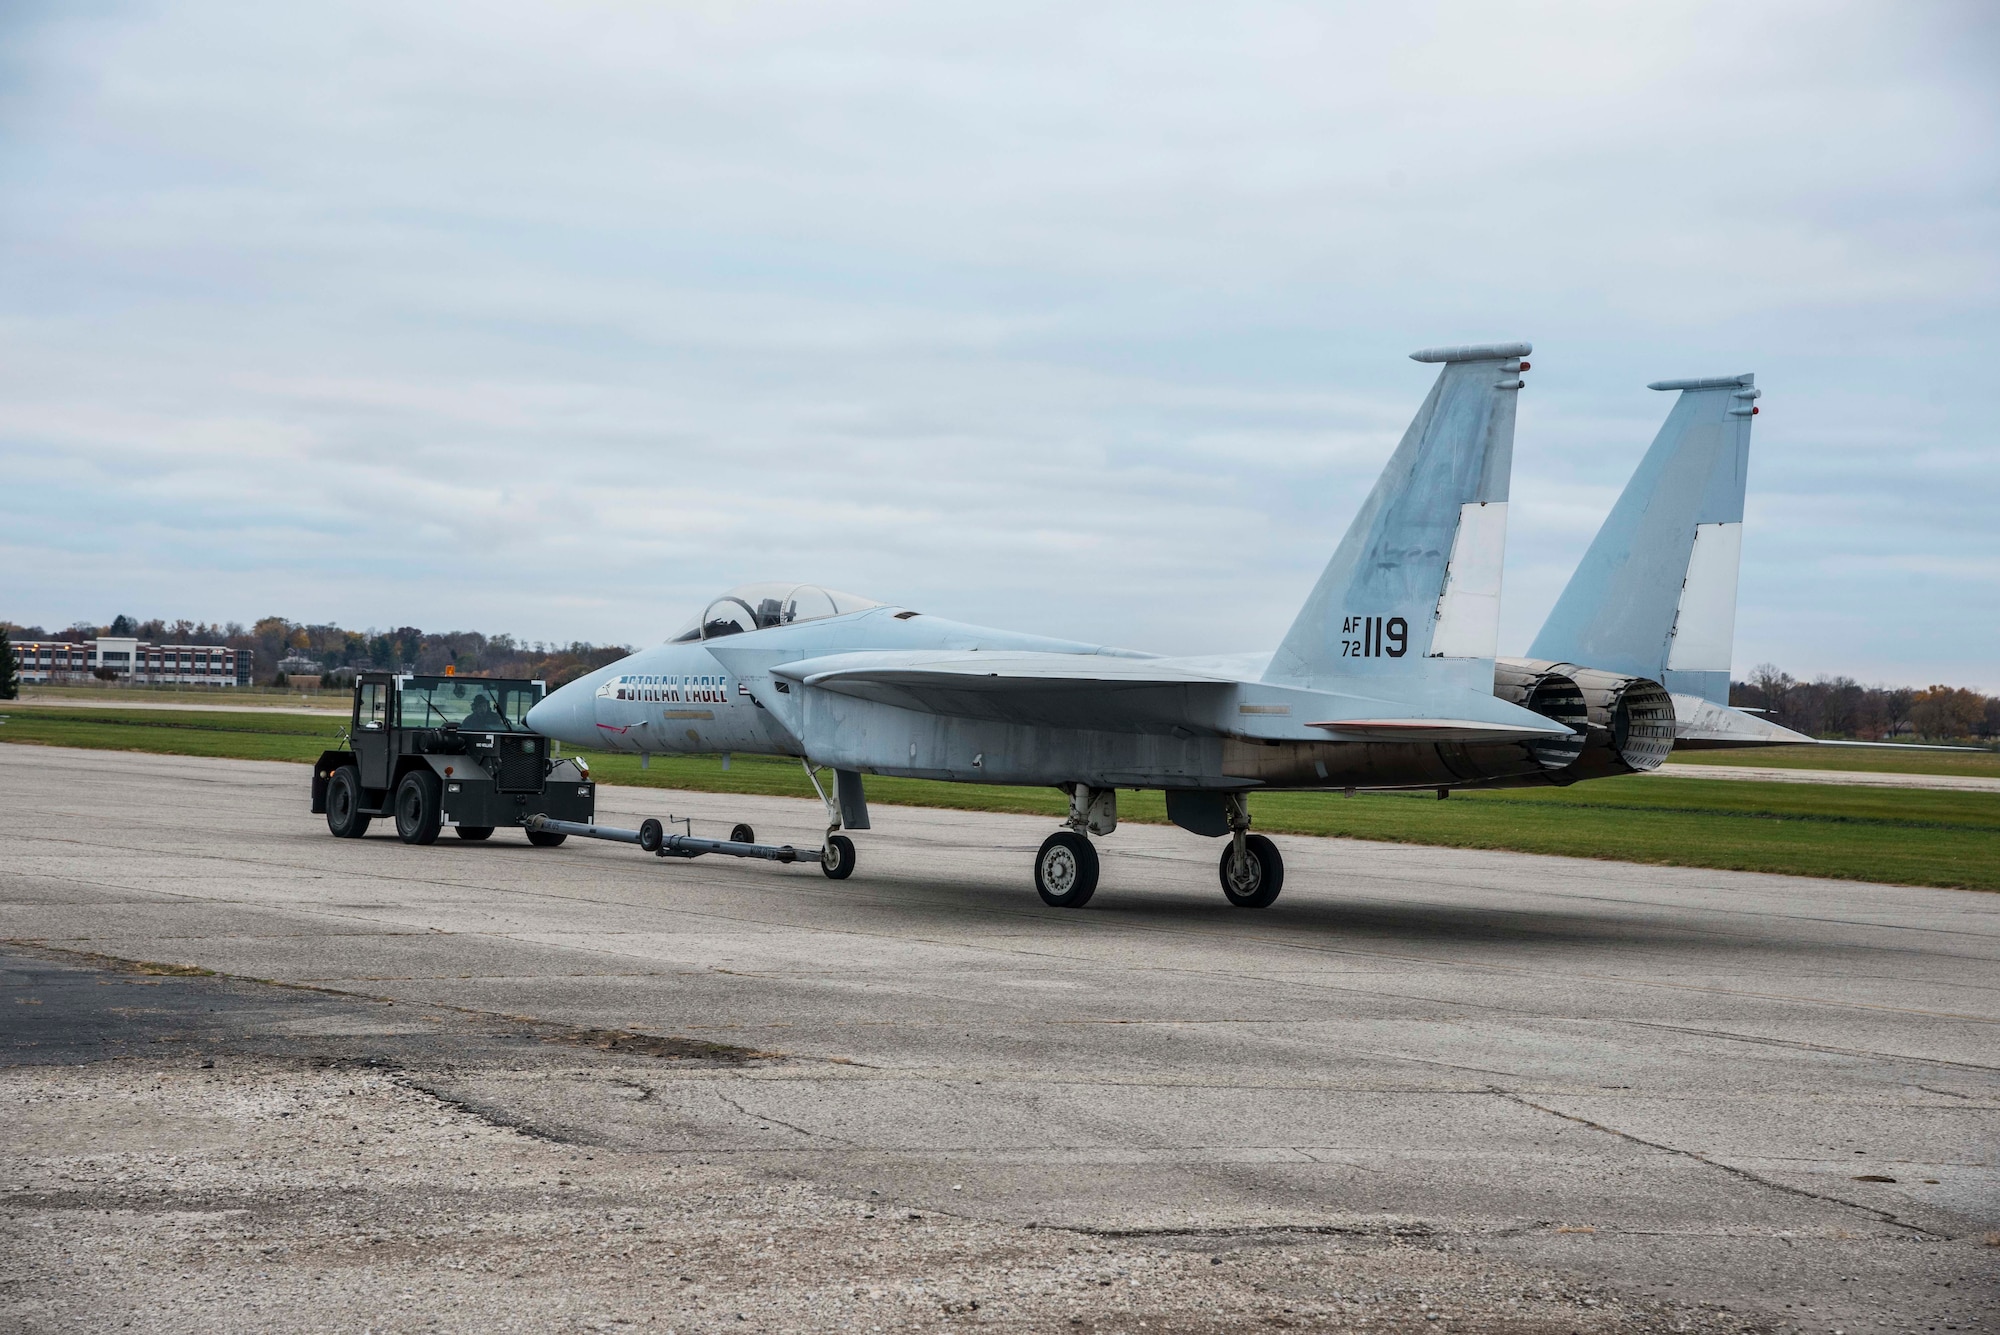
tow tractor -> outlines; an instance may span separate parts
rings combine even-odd
[[[312,778],[312,811],[324,815],[334,837],[361,838],[376,817],[392,817],[403,843],[433,844],[447,826],[462,840],[483,841],[501,826],[518,827],[536,847],[558,847],[571,835],[631,844],[660,857],[683,859],[715,854],[782,862],[816,861],[828,877],[844,880],[856,864],[852,842],[833,834],[822,848],[759,844],[750,825],[736,824],[727,840],[698,838],[687,818],[648,819],[635,831],[594,823],[594,787],[586,761],[560,756],[558,744],[527,727],[526,714],[546,694],[543,681],[365,672],[357,676],[345,744],[320,755]]]

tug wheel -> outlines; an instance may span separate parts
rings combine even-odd
[[[420,769],[407,774],[396,790],[393,810],[399,837],[406,843],[416,845],[431,845],[438,837],[442,823],[441,800],[441,784],[436,774],[427,769]]]
[[[1099,860],[1095,848],[1086,837],[1070,830],[1063,830],[1050,835],[1038,852],[1035,864],[1035,880],[1037,891],[1044,903],[1052,907],[1067,908],[1083,907],[1094,894],[1099,874]]]
[[[488,839],[494,831],[495,827],[489,826],[482,827],[461,825],[454,827],[457,837],[462,840],[476,842]]]
[[[331,833],[338,838],[362,838],[370,825],[370,817],[360,814],[361,792],[357,769],[350,764],[335,770],[328,785],[325,806],[326,822]]]

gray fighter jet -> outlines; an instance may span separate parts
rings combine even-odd
[[[1049,906],[1082,906],[1095,890],[1099,862],[1090,837],[1115,830],[1117,789],[1164,789],[1169,818],[1193,834],[1225,839],[1218,879],[1232,904],[1268,906],[1281,890],[1284,864],[1271,840],[1251,832],[1250,797],[1260,789],[1461,788],[1577,765],[1608,775],[1655,767],[1672,744],[1672,715],[1659,684],[1604,671],[1591,678],[1594,702],[1572,681],[1495,695],[1495,652],[1515,409],[1528,343],[1427,349],[1411,356],[1442,366],[1435,384],[1276,652],[1217,657],[1168,657],[967,625],[810,586],[754,585],[720,595],[669,640],[565,686],[532,710],[529,725],[570,745],[632,753],[741,752],[799,757],[818,789],[820,769],[834,770],[824,870],[841,877],[853,869],[853,843],[838,831],[868,829],[863,775],[900,775],[955,782],[1055,786],[1070,796],[1069,818],[1035,856],[1035,886]],[[1619,715],[1614,727],[1585,727],[1589,706]],[[1652,715],[1637,706],[1658,694]]]
[[[1499,684],[1572,680],[1591,696],[1597,677],[1660,683],[1671,700],[1675,744],[1685,749],[1810,744],[1814,739],[1728,705],[1751,425],[1761,393],[1747,375],[1653,382],[1649,389],[1680,392],[1673,408],[1529,649],[1528,658],[1499,660]],[[1546,782],[1593,776],[1571,769],[1547,773]],[[1593,711],[1591,728],[1610,722]]]

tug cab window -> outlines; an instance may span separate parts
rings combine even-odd
[[[543,695],[539,684],[466,677],[412,677],[404,680],[401,695],[401,726],[408,728],[435,728],[454,723],[467,732],[526,732],[525,714]]]
[[[357,729],[364,731],[381,731],[386,724],[388,688],[386,684],[376,683],[365,683],[358,692],[354,724]]]
[[[882,606],[878,602],[812,585],[775,583],[742,585],[713,599],[701,614],[682,626],[670,639],[671,643],[693,642],[848,614]]]

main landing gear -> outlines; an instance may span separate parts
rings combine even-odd
[[[1035,857],[1035,889],[1045,904],[1059,908],[1080,908],[1090,901],[1099,880],[1099,857],[1088,835],[1111,833],[1117,826],[1115,790],[1068,784],[1071,811],[1063,829],[1046,838]],[[1284,868],[1279,850],[1269,838],[1249,832],[1250,820],[1244,795],[1231,792],[1204,799],[1194,818],[1173,817],[1183,827],[1211,837],[1222,833],[1225,821],[1229,836],[1217,870],[1224,895],[1233,906],[1260,909],[1274,903],[1283,888]]]
[[[1231,836],[1222,853],[1219,866],[1219,877],[1224,895],[1232,905],[1245,908],[1265,908],[1277,899],[1282,888],[1284,871],[1281,855],[1273,842],[1267,837],[1248,833],[1250,822],[1246,803],[1242,794],[1225,794]]]
[[[1099,876],[1099,858],[1087,835],[1111,833],[1117,826],[1115,789],[1093,789],[1081,783],[1068,786],[1071,808],[1066,828],[1045,839],[1035,859],[1036,890],[1045,904],[1060,908],[1080,908],[1094,895]]]
[[[1049,836],[1038,852],[1035,867],[1035,882],[1038,893],[1045,904],[1060,908],[1075,908],[1085,905],[1094,893],[1099,875],[1099,860],[1094,847],[1085,835],[1066,828]]]

